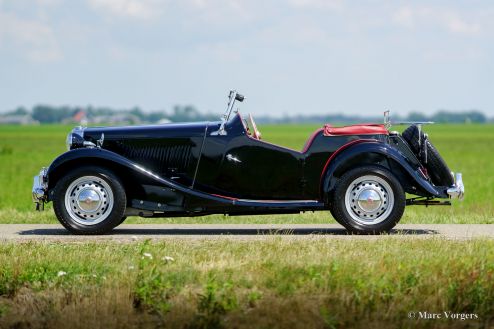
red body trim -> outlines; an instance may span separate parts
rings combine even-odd
[[[211,195],[222,198],[237,201],[251,201],[255,202],[274,203],[281,203],[300,202],[318,202],[318,200],[274,200],[266,199],[268,200],[261,199],[261,200],[241,199],[235,198],[221,195],[217,194],[211,194]]]
[[[314,140],[319,134],[319,133],[323,132],[324,129],[322,128],[320,128],[315,131],[314,132],[310,137],[305,144],[305,145],[301,153],[306,153],[312,144]]]
[[[210,194],[217,197],[228,199],[231,200],[238,200],[238,198],[235,198],[221,195],[217,194]]]
[[[365,135],[369,134],[370,135],[383,134],[388,135],[389,133],[383,124],[362,124],[340,127],[333,127],[327,123],[324,127],[324,136],[329,136],[352,135]]]
[[[349,142],[345,144],[340,147],[334,152],[331,155],[328,159],[321,173],[320,182],[320,186],[322,185],[325,173],[330,163],[340,152],[353,145],[364,142],[378,142],[377,140],[373,139],[357,139],[359,140],[354,140]]]

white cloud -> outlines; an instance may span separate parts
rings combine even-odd
[[[10,13],[4,13],[0,12],[0,48],[7,48],[12,49],[30,60],[38,62],[46,62],[59,60],[62,55],[58,42],[52,29],[48,24],[41,21],[24,19]]]
[[[393,22],[401,26],[409,28],[413,28],[415,25],[415,19],[414,10],[408,6],[404,6],[399,9],[399,10],[395,12],[392,18]]]
[[[447,28],[451,32],[456,34],[471,35],[471,36],[478,35],[481,31],[481,27],[479,23],[471,23],[467,22],[457,15],[455,14],[448,14],[443,17],[443,23]]]
[[[36,3],[41,6],[50,6],[59,5],[61,2],[61,0],[35,0]]]
[[[165,4],[163,0],[89,0],[89,3],[92,8],[98,11],[103,11],[104,13],[116,16],[138,19],[149,19],[157,17],[163,10]]]
[[[436,25],[450,33],[458,35],[475,36],[480,34],[482,30],[479,17],[475,17],[468,20],[461,14],[456,11],[450,10],[446,10],[443,8],[428,6],[417,6],[413,7],[409,6],[403,6],[393,13],[392,21],[398,25],[406,28],[413,29],[420,27],[418,26]]]
[[[295,7],[323,9],[341,9],[343,6],[343,0],[289,0],[290,4]]]

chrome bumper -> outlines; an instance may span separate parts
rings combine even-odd
[[[47,168],[42,168],[39,175],[34,176],[34,179],[32,191],[32,195],[33,201],[36,205],[36,211],[40,211],[44,210],[44,205],[47,200],[47,191],[48,187],[47,172]]]
[[[462,174],[460,173],[456,173],[454,185],[452,187],[448,188],[447,192],[451,199],[456,199],[463,200],[465,191],[464,186],[462,179]]]

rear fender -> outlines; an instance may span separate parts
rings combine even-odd
[[[365,165],[376,165],[385,167],[394,173],[401,183],[405,191],[409,193],[424,196],[443,198],[449,198],[446,193],[441,187],[437,187],[431,184],[421,172],[413,167],[407,160],[405,156],[396,149],[385,143],[375,140],[363,140],[361,141],[354,141],[349,143],[338,150],[329,158],[321,177],[321,189],[322,195],[327,196],[334,189],[339,177],[353,168]]]

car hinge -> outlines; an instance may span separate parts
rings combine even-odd
[[[301,171],[301,178],[299,183],[302,190],[302,195],[305,195],[306,191],[307,183],[308,181],[305,176],[305,170],[306,160],[306,156],[304,156],[304,157],[300,159]]]

